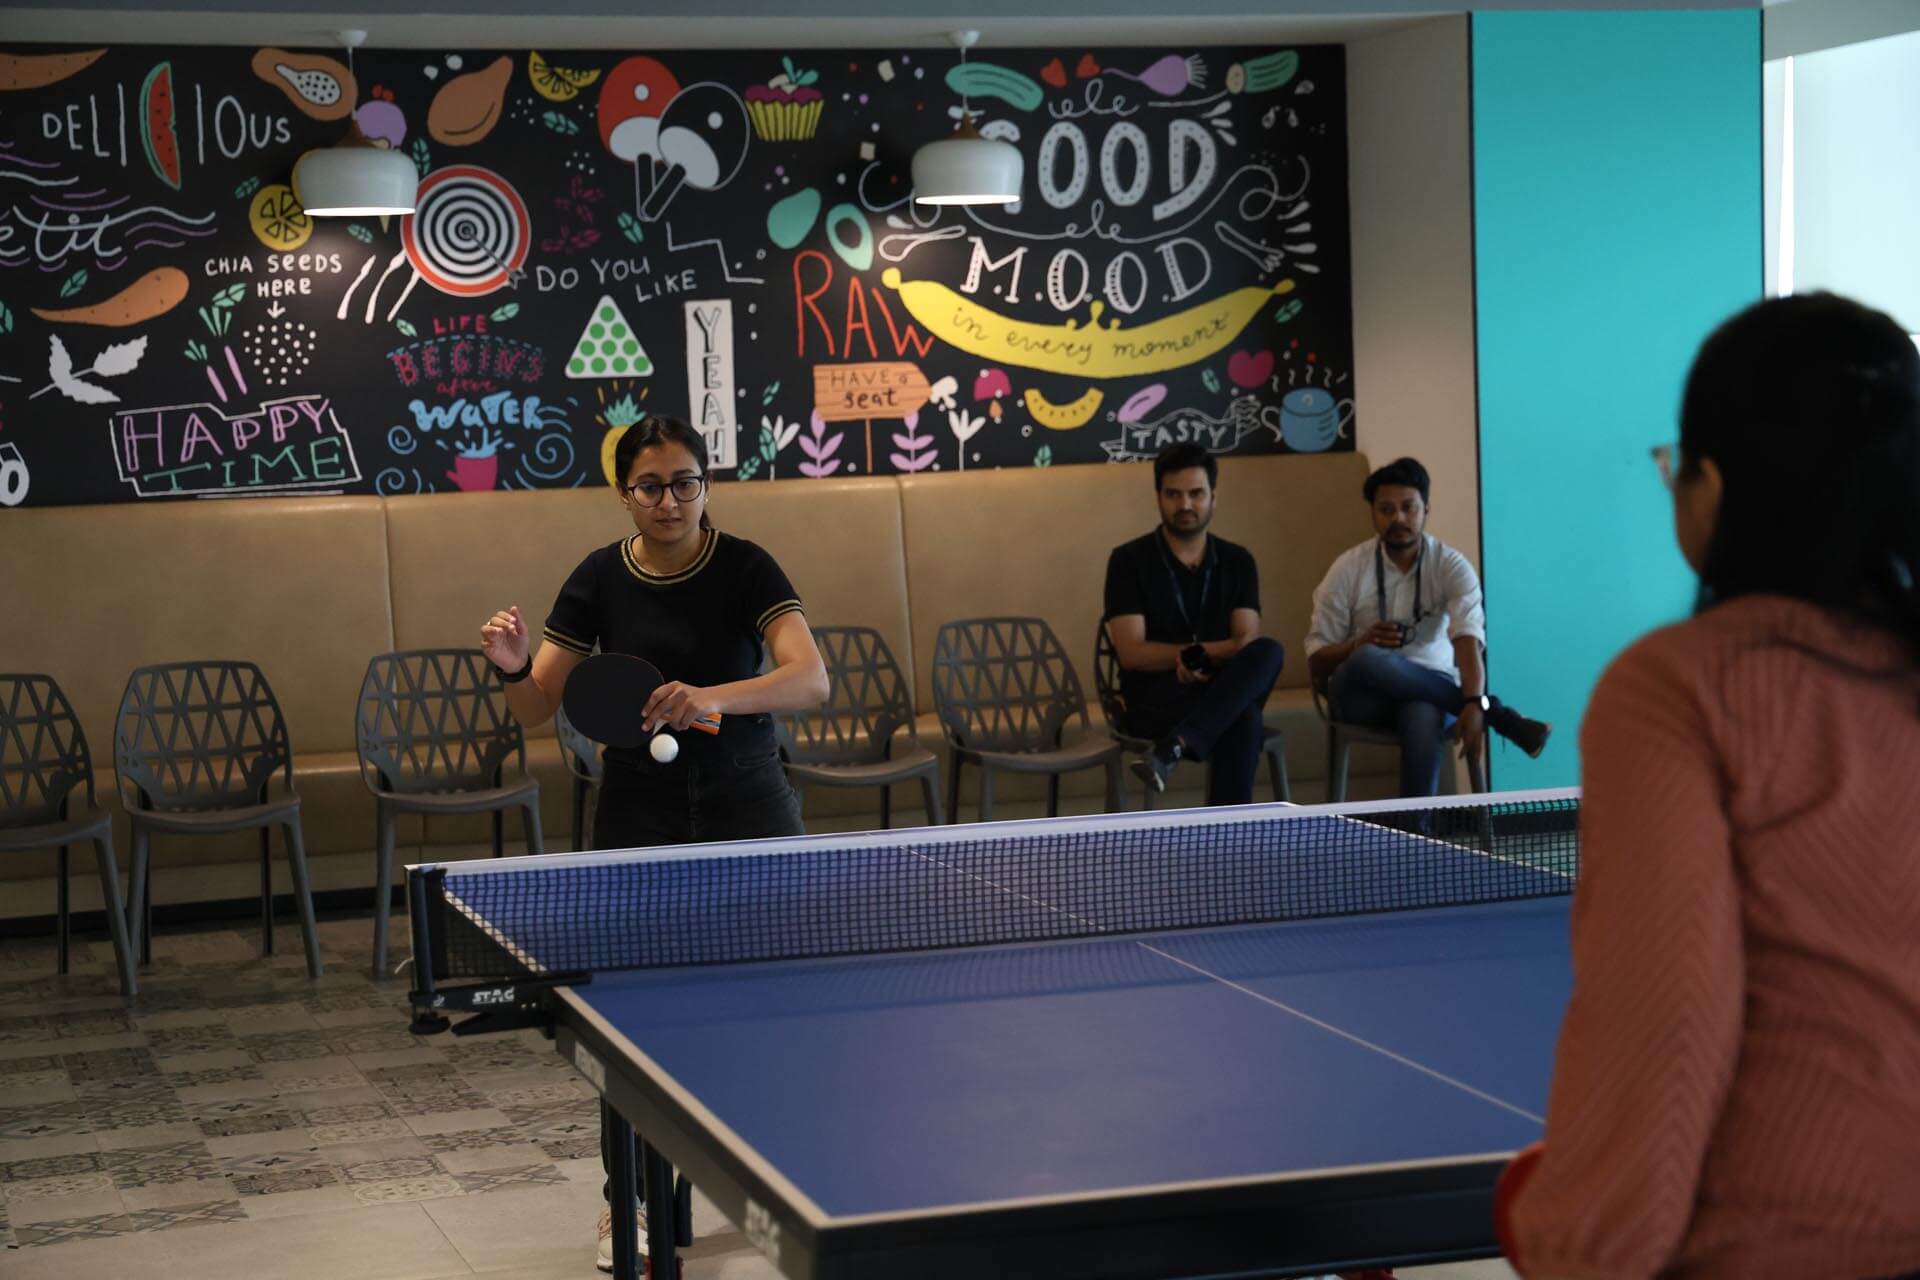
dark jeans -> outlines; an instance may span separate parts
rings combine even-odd
[[[649,760],[637,767],[609,760],[596,809],[593,843],[602,850],[804,834],[799,801],[789,784],[775,748],[770,745],[747,756],[711,749],[720,744],[703,743],[684,748],[678,760],[665,766]]]
[[[609,761],[596,809],[594,840],[597,849],[620,849],[804,834],[800,806],[774,750],[741,757],[710,749],[718,744],[699,744],[671,764],[633,767]],[[601,1133],[602,1168],[610,1171],[602,1195],[610,1199],[611,1153],[604,1124]]]
[[[1360,647],[1334,671],[1329,688],[1330,710],[1337,721],[1396,731],[1400,741],[1400,796],[1408,798],[1435,795],[1446,737],[1464,701],[1458,683],[1442,673],[1415,663],[1388,649],[1369,644]]]
[[[1285,663],[1283,646],[1273,638],[1261,637],[1249,643],[1231,658],[1216,666],[1209,681],[1176,687],[1185,693],[1178,703],[1148,703],[1130,709],[1127,731],[1137,736],[1159,738],[1171,733],[1183,742],[1183,755],[1209,763],[1207,804],[1216,805],[1251,803],[1265,736],[1262,707]]]

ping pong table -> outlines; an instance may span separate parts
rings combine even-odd
[[[418,1030],[471,1011],[456,1033],[539,1024],[604,1098],[615,1205],[629,1205],[644,1182],[652,1275],[665,1277],[687,1232],[683,1179],[697,1185],[786,1276],[811,1278],[1280,1276],[1493,1256],[1492,1188],[1510,1154],[1541,1135],[1555,1034],[1571,986],[1566,915],[1578,858],[1576,791],[1311,807],[1257,806],[998,823],[408,867]],[[638,1275],[633,1232],[615,1231],[616,1276]]]

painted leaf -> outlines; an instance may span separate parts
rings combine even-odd
[[[803,475],[812,478],[821,478],[832,475],[838,471],[842,464],[839,459],[824,463],[804,462],[799,465],[799,469]]]
[[[72,375],[72,359],[58,335],[49,335],[50,347],[49,376],[57,383],[70,379]]]
[[[617,223],[620,227],[624,236],[631,242],[637,244],[643,241],[643,226],[631,212],[622,211],[617,218]]]
[[[203,362],[207,359],[208,355],[207,349],[199,341],[189,341],[185,348],[185,354],[192,360]]]
[[[261,179],[257,177],[249,177],[241,182],[236,188],[234,193],[236,198],[245,199],[254,195],[261,185]]]
[[[1052,459],[1052,450],[1050,445],[1042,445],[1035,454],[1034,463],[1035,467],[1045,467],[1051,465]]]
[[[417,330],[413,325],[404,319],[399,319],[395,321],[395,327],[404,335],[410,337],[417,337]]]
[[[230,308],[235,306],[246,297],[247,285],[243,283],[236,283],[216,294],[213,300],[213,305],[217,308]]]
[[[363,243],[371,243],[374,238],[373,233],[358,223],[348,224],[347,233]]]
[[[133,371],[141,361],[148,342],[147,337],[143,336],[132,340],[107,347],[96,359],[91,372],[102,377],[118,376]]]
[[[503,322],[511,319],[519,313],[520,307],[518,303],[509,302],[495,309],[489,317],[492,322]]]
[[[778,392],[781,384],[777,379],[762,391],[762,401],[763,405],[770,405],[773,399]]]
[[[424,137],[418,137],[413,145],[411,153],[413,159],[421,177],[426,178],[432,169],[431,152]]]
[[[574,136],[579,134],[580,126],[573,118],[561,112],[551,110],[543,113],[541,119],[548,128],[563,136]]]
[[[0,303],[0,334],[10,333],[13,328],[13,315],[4,303]]]
[[[760,457],[756,455],[750,455],[740,461],[736,473],[736,478],[743,481],[752,479],[757,472],[761,461]]]
[[[70,399],[82,404],[105,404],[118,402],[119,398],[115,393],[102,387],[82,381],[70,379],[58,382],[59,390]]]
[[[85,288],[88,277],[88,273],[84,268],[75,271],[64,281],[60,289],[60,298],[71,298]]]

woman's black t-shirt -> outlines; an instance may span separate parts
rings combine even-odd
[[[706,530],[702,550],[689,567],[668,576],[652,573],[637,562],[630,537],[591,552],[576,568],[560,590],[543,632],[545,640],[582,655],[600,651],[641,657],[655,664],[666,679],[704,687],[752,678],[760,673],[766,652],[765,631],[777,617],[803,608],[791,583],[771,555],[755,543],[714,530]],[[775,743],[771,717],[764,714],[724,715],[718,737],[692,731],[679,735],[683,752],[725,751],[739,758],[773,752]],[[607,749],[611,761],[639,766],[646,758],[645,749]]]

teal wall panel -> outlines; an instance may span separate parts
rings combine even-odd
[[[1501,789],[1570,785],[1578,781],[1577,727],[1593,684],[1609,660],[1636,636],[1687,613],[1694,584],[1672,541],[1670,508],[1648,452],[1675,438],[1679,395],[1693,350],[1720,319],[1760,296],[1762,285],[1761,18],[1756,11],[1477,14],[1472,27],[1476,288],[1482,524],[1492,690],[1527,713],[1555,722],[1556,735],[1539,761],[1496,745],[1493,777]]]

